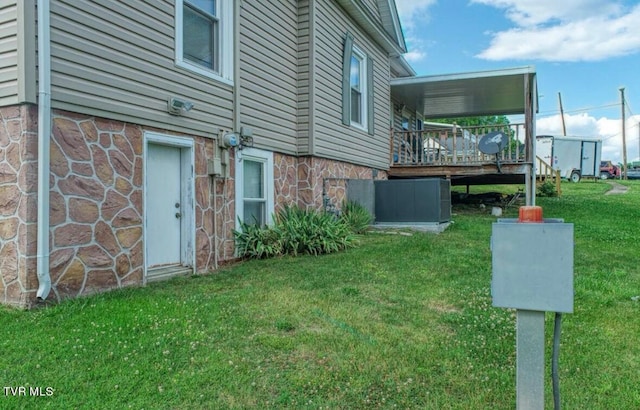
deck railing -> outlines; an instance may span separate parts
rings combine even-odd
[[[555,169],[541,158],[536,155],[536,178],[539,183],[550,181],[555,184],[556,191],[558,196],[561,196],[561,176],[560,171]]]
[[[508,141],[497,155],[499,160],[506,163],[518,163],[531,162],[531,157],[526,149],[524,124],[515,124],[495,126],[465,127],[452,126],[443,124],[442,128],[435,125],[420,131],[391,131],[390,146],[390,166],[420,166],[479,165],[496,161],[496,155],[488,155],[481,152],[478,147],[481,137],[490,132],[501,131],[509,136]]]

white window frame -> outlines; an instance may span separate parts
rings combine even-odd
[[[233,0],[217,0],[217,16],[219,28],[218,51],[218,72],[192,62],[184,58],[183,41],[184,37],[183,28],[183,22],[185,2],[189,3],[189,0],[176,0],[175,5],[175,64],[179,67],[227,84],[233,85],[233,70],[234,50],[233,31],[234,23],[233,19],[234,13],[234,4]]]
[[[247,147],[242,150],[236,150],[235,161],[235,177],[236,181],[235,185],[236,211],[236,229],[240,230],[240,221],[244,221],[244,172],[243,161],[247,160],[264,163],[264,170],[263,181],[265,190],[264,195],[266,200],[265,211],[265,224],[270,225],[273,223],[272,218],[274,211],[274,188],[275,184],[274,179],[274,169],[273,152],[256,149]]]
[[[367,66],[368,62],[367,55],[361,49],[354,45],[352,48],[352,58],[354,57],[359,61],[360,89],[360,112],[361,122],[356,122],[351,118],[351,125],[362,130],[367,131],[368,121],[367,115],[368,113],[368,82],[367,73],[368,68]],[[351,107],[349,107],[349,115],[351,116]],[[350,103],[352,106],[353,102],[350,97]],[[350,80],[350,93],[352,88]]]

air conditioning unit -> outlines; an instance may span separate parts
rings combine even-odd
[[[375,219],[377,223],[444,223],[451,221],[451,199],[450,180],[438,178],[425,178],[423,179],[400,179],[375,181]]]

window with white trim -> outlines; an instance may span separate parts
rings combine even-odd
[[[243,162],[243,199],[242,197],[244,221],[247,223],[254,223],[263,227],[266,223],[266,203],[267,201],[265,188],[266,184],[265,161],[256,161],[245,159]]]
[[[248,147],[236,152],[236,188],[236,229],[240,229],[239,221],[249,224],[256,224],[260,226],[269,225],[274,211],[274,188],[273,153]]]
[[[367,122],[367,99],[365,98],[367,94],[366,67],[367,62],[366,55],[354,46],[352,50],[350,70],[350,89],[351,95],[350,102],[351,124],[365,129]]]
[[[342,124],[348,126],[361,129],[374,136],[374,119],[373,115],[374,95],[373,79],[374,65],[374,61],[372,57],[368,55],[359,47],[354,44],[354,38],[351,34],[347,32],[344,38],[342,84]]]
[[[221,80],[228,83],[233,82],[233,0],[176,0],[176,16],[175,21],[176,33],[175,37],[176,45],[176,65],[209,77]]]

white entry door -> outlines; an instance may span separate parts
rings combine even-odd
[[[183,210],[181,180],[181,149],[177,147],[154,144],[148,144],[147,153],[146,200],[147,233],[146,237],[147,247],[147,268],[175,265],[181,264],[181,239]]]

